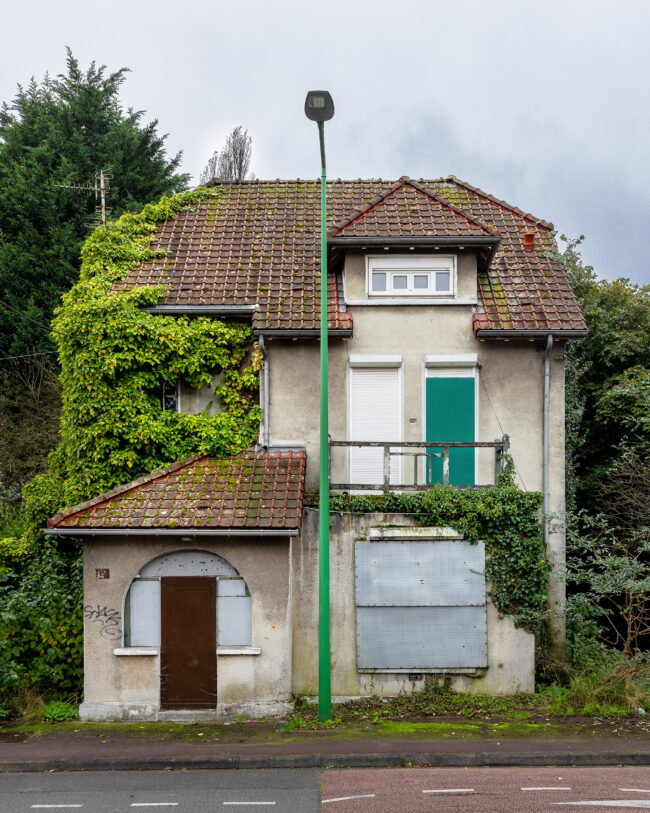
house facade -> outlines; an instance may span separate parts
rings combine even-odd
[[[319,467],[319,183],[255,181],[221,185],[219,194],[163,223],[152,244],[166,255],[133,268],[115,288],[164,284],[166,293],[152,312],[250,319],[264,362],[260,375],[261,426],[258,446],[227,460],[196,456],[53,516],[47,532],[84,539],[85,697],[80,711],[86,719],[162,719],[186,716],[271,715],[287,711],[293,695],[317,692],[318,509],[305,505],[304,494],[317,491]],[[492,488],[510,454],[520,489],[545,493],[545,514],[561,516],[564,509],[564,346],[586,334],[584,320],[557,255],[551,225],[452,177],[430,181],[335,181],[328,185],[328,243],[330,478],[332,493],[411,492],[440,483],[450,488]],[[337,698],[420,689],[428,675],[445,675],[457,690],[501,694],[534,689],[534,636],[494,609],[485,577],[485,549],[450,527],[424,527],[407,514],[332,514],[332,690]],[[210,391],[191,391],[181,381],[166,394],[166,407],[191,412],[215,408]],[[544,525],[548,559],[560,573],[564,559],[564,538],[558,524]],[[562,646],[563,583],[556,577],[548,583],[558,649]]]

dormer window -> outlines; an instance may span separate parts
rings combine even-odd
[[[437,256],[420,255],[416,256],[394,255],[385,256],[367,256],[368,294],[372,296],[386,296],[397,297],[402,296],[425,297],[454,296],[456,287],[456,266],[455,257],[447,255]]]

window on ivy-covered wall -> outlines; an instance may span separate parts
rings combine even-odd
[[[176,412],[180,411],[179,387],[178,382],[168,383],[170,382],[163,381],[161,387],[161,391],[160,395],[161,399],[161,404],[163,411]]]

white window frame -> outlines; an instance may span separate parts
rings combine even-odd
[[[366,257],[366,291],[368,297],[413,298],[422,298],[434,300],[444,298],[456,298],[457,288],[457,264],[455,255],[416,255],[391,254],[387,255],[370,255]],[[445,290],[432,290],[430,281],[435,280],[436,272],[445,272],[449,274],[449,288]],[[387,283],[385,291],[375,291],[372,287],[372,278],[373,272],[387,273]],[[430,283],[427,290],[414,287],[414,279],[416,275],[428,275]],[[407,289],[397,289],[393,287],[393,277],[407,275]]]

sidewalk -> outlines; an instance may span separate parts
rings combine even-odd
[[[424,766],[467,767],[481,766],[650,765],[650,727],[639,722],[617,728],[615,721],[608,721],[600,730],[574,723],[528,725],[509,722],[484,724],[466,720],[427,724],[404,723],[401,727],[414,729],[404,734],[399,724],[389,731],[377,726],[367,731],[350,728],[283,732],[270,723],[239,723],[230,725],[184,726],[178,724],[136,725],[105,725],[63,724],[23,728],[6,726],[0,729],[0,771],[123,770],[253,768],[347,768]]]

